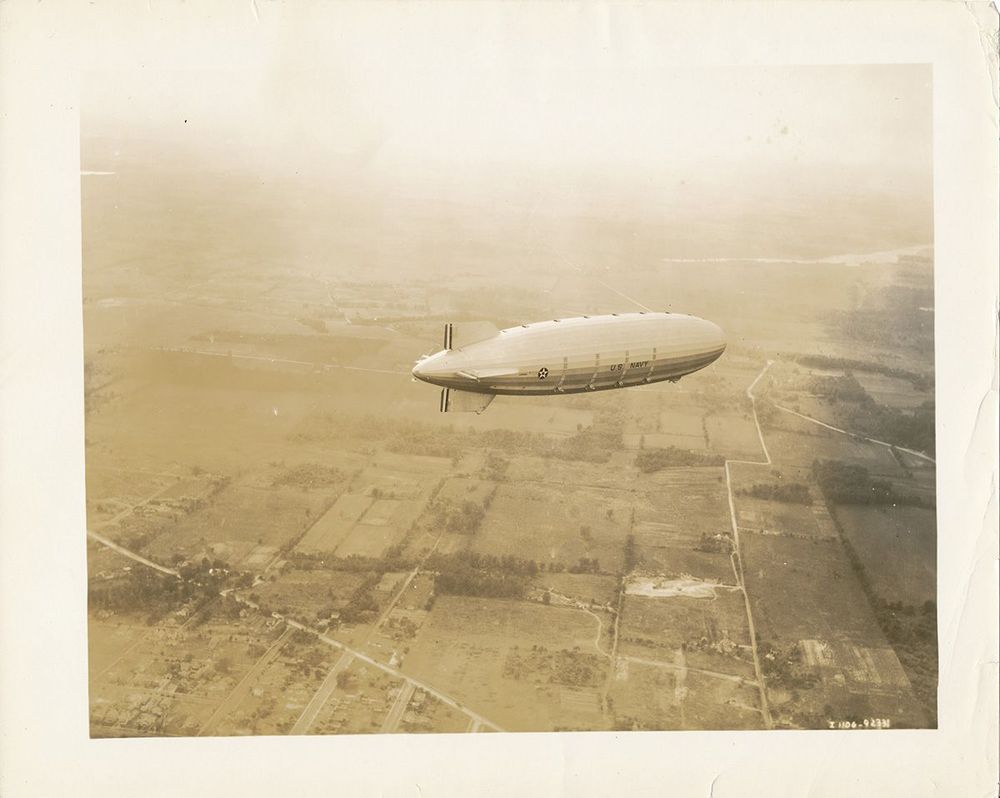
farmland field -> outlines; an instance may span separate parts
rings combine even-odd
[[[441,597],[403,662],[403,672],[441,686],[469,706],[498,720],[504,727],[516,730],[549,730],[560,725],[567,690],[575,685],[551,681],[548,668],[561,651],[583,663],[593,674],[586,683],[602,683],[608,663],[595,647],[597,620],[582,611],[511,601]],[[594,698],[586,702],[572,701],[575,728],[604,728],[599,702]]]
[[[211,504],[181,519],[168,533],[164,532],[148,545],[151,555],[167,558],[171,552],[180,551],[190,555],[210,545],[215,555],[234,563],[249,555],[256,545],[283,546],[298,537],[311,525],[311,519],[324,511],[333,498],[321,492],[304,492],[297,489],[280,487],[266,490],[246,485],[233,484],[221,491]]]
[[[833,539],[813,540],[742,533],[747,584],[758,631],[764,640],[798,641],[805,638],[844,639],[867,645],[885,645],[884,639],[850,563],[839,542]]]
[[[829,722],[883,711],[901,726],[936,724],[936,472],[924,403],[933,398],[933,257],[931,220],[877,224],[866,185],[817,182],[830,197],[813,203],[798,188],[757,196],[758,180],[741,180],[742,200],[700,178],[621,184],[555,164],[544,173],[545,196],[513,169],[510,185],[434,182],[408,184],[331,157],[329,180],[254,158],[252,171],[218,151],[201,160],[166,142],[85,135],[82,226],[91,726],[93,736],[296,734],[590,730],[826,728]],[[727,345],[719,360],[681,380],[566,396],[498,396],[483,414],[439,412],[439,389],[410,378],[415,361],[442,348],[442,325],[489,321],[498,327],[635,309],[637,301],[659,312],[699,315],[723,328]],[[855,418],[880,431],[921,439],[922,458],[867,441],[850,423]],[[390,149],[358,162],[392,164]]]
[[[624,542],[631,516],[631,505],[622,497],[595,489],[556,490],[546,487],[523,486],[516,489],[506,485],[501,485],[471,546],[477,552],[496,555],[510,555],[547,563],[554,562],[569,566],[574,565],[582,558],[599,560],[604,569],[612,572],[621,569]]]
[[[373,499],[366,494],[344,493],[335,502],[308,531],[298,545],[298,549],[306,553],[321,552],[333,552],[349,534],[354,525],[373,503]]]
[[[742,594],[729,588],[716,588],[712,598],[671,597],[667,598],[625,597],[620,624],[620,648],[623,654],[654,661],[663,660],[672,661],[677,651],[683,650],[689,667],[754,679],[752,660],[748,655],[750,642]]]
[[[840,505],[836,509],[836,515],[847,538],[859,556],[876,594],[888,601],[899,601],[905,604],[917,606],[936,599],[936,540],[934,511],[916,507],[889,508]]]

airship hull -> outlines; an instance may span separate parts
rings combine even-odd
[[[447,388],[493,395],[529,395],[568,394],[620,388],[681,378],[714,362],[727,346],[722,332],[714,323],[688,315],[646,312],[571,318],[533,323],[503,330],[485,339],[446,349],[419,362],[412,372],[416,378]],[[452,343],[446,331],[446,345]]]

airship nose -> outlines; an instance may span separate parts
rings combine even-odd
[[[724,332],[718,325],[711,321],[703,320],[706,328],[706,334],[713,348],[719,348],[724,349],[727,344],[726,336]]]
[[[411,372],[413,377],[426,382],[435,383],[437,378],[441,377],[445,368],[448,364],[446,360],[447,355],[443,351],[438,353],[422,358],[416,362]]]

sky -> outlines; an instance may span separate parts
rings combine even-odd
[[[82,134],[155,140],[267,170],[307,171],[331,178],[346,168],[411,182],[432,179],[501,182],[521,173],[537,181],[566,172],[616,176],[624,181],[676,180],[737,181],[750,175],[807,182],[832,173],[858,175],[877,188],[927,183],[932,165],[930,69],[922,66],[715,67],[683,69],[640,68],[630,64],[588,63],[581,68],[502,56],[486,63],[432,56],[375,60],[346,48],[305,70],[283,62],[259,61],[240,71],[152,70],[92,75],[83,91]]]
[[[82,170],[120,171],[126,162],[153,168],[226,172],[274,182],[289,177],[314,193],[317,188],[392,215],[406,202],[475,208],[485,220],[509,213],[509,226],[539,224],[552,231],[574,217],[563,238],[578,237],[588,217],[689,229],[692,240],[716,237],[716,226],[733,233],[716,248],[727,255],[734,247],[769,256],[787,247],[789,225],[806,226],[828,216],[822,242],[805,228],[789,251],[832,254],[880,237],[893,246],[924,244],[932,240],[932,72],[922,64],[801,65],[698,63],[696,57],[663,50],[699,47],[684,30],[644,32],[642,15],[608,14],[584,5],[486,6],[441,3],[389,5],[263,5],[261,13],[270,20],[228,45],[220,31],[207,27],[191,58],[149,44],[84,77],[81,106]],[[672,231],[663,247],[687,252]]]

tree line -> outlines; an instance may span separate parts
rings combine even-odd
[[[721,455],[696,452],[679,448],[674,446],[663,448],[651,448],[640,450],[637,454],[633,465],[644,473],[652,473],[668,467],[712,466],[720,466],[724,464],[724,459]]]
[[[812,501],[807,485],[800,483],[781,483],[777,484],[757,483],[748,489],[741,489],[737,492],[742,495],[748,495],[758,499],[775,501],[787,503],[810,505]]]
[[[935,501],[917,495],[897,493],[892,483],[886,480],[874,478],[865,467],[836,461],[816,460],[813,464],[813,473],[827,498],[836,503],[863,505],[906,505],[931,508],[935,506]]]

